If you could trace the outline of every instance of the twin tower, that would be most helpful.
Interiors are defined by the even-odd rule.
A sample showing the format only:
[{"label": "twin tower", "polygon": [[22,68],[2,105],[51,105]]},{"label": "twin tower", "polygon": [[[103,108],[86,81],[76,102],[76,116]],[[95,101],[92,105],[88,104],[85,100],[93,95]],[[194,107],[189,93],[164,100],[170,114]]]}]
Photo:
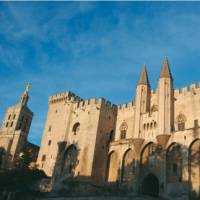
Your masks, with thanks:
[{"label": "twin tower", "polygon": [[[165,57],[159,79],[158,83],[157,94],[157,98],[158,116],[157,120],[158,124],[158,130],[157,134],[161,135],[164,134],[171,134],[169,133],[173,130],[174,122],[174,98],[173,79],[171,74],[167,57]],[[138,84],[136,90],[136,97],[135,104],[136,108],[135,113],[135,131],[133,131],[137,134],[138,132],[138,138],[142,137],[141,132],[143,124],[141,122],[141,115],[145,114],[146,113],[151,113],[152,102],[151,101],[151,89],[146,69],[146,66],[144,66],[143,70],[142,70]]]}]

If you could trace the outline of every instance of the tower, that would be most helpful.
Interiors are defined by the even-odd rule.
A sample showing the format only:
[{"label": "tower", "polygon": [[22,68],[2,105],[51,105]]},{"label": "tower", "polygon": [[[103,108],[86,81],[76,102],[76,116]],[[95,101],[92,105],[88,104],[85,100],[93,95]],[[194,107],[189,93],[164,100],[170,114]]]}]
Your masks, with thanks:
[{"label": "tower", "polygon": [[150,108],[150,94],[151,96],[150,90],[151,92],[146,67],[146,65],[145,64],[142,70],[138,84],[136,90],[136,104],[135,121],[135,127],[134,136],[136,137],[140,137],[141,135],[141,125],[142,127],[141,118],[141,114],[143,114],[147,112],[149,112]]},{"label": "tower", "polygon": [[173,90],[173,79],[171,74],[167,57],[165,57],[163,63],[162,69],[160,75],[158,83],[158,134],[169,134],[171,131],[173,126],[174,120],[174,106],[173,95],[174,97]]},{"label": "tower", "polygon": [[3,160],[0,164],[1,167],[9,167],[9,168],[14,166],[14,163],[19,154],[22,150],[27,140],[28,135],[32,120],[33,114],[33,113],[27,106],[28,101],[29,97],[30,84],[27,84],[26,89],[20,99],[19,103],[15,105],[8,108],[5,115],[0,132],[0,145],[1,151],[2,151],[0,160]]}]

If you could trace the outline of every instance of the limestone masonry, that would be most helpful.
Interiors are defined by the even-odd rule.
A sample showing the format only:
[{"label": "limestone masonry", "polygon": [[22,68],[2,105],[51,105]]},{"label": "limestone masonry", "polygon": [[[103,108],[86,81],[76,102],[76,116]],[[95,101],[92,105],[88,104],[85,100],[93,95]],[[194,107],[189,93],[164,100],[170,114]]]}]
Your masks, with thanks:
[{"label": "limestone masonry", "polygon": [[[165,57],[158,82],[157,90],[151,90],[145,65],[142,71],[136,89],[136,96],[135,101],[120,105],[115,105],[108,101],[102,98],[84,100],[70,92],[65,92],[50,96],[48,102],[49,106],[40,149],[37,161],[38,168],[43,170],[48,176],[52,177],[53,183],[55,185],[71,177],[100,186],[115,187],[138,193],[148,194],[154,196],[159,196],[169,197],[175,195],[186,197],[191,199],[200,198],[200,131],[199,127],[200,117],[200,84],[191,84],[189,89],[186,87],[174,90],[173,85],[173,79],[170,70],[167,58]],[[14,156],[17,151],[17,143],[23,142],[28,132],[33,115],[31,111],[25,106],[27,101],[27,92],[25,92],[19,105],[8,109],[0,134],[0,143],[6,149],[10,148],[10,154]],[[27,121],[26,126],[20,129],[20,112],[25,114]],[[14,115],[16,119],[11,126]],[[10,118],[10,113],[13,113]],[[15,133],[13,137],[13,130]]]},{"label": "limestone masonry", "polygon": [[30,160],[32,161],[36,161],[36,159],[38,152],[38,148],[37,146],[30,143],[29,143],[27,139],[32,120],[33,116],[33,112],[27,107],[29,96],[30,85],[28,84],[24,93],[21,97],[19,103],[7,109],[0,131],[0,168],[14,168],[18,162],[19,158],[23,156],[25,152],[30,154]]}]

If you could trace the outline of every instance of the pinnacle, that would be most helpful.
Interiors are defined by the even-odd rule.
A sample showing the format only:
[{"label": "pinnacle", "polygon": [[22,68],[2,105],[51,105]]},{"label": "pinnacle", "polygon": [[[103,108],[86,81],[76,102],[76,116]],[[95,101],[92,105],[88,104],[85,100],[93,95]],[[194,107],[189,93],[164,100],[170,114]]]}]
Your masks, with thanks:
[{"label": "pinnacle", "polygon": [[168,59],[166,55],[164,58],[162,69],[160,74],[160,78],[172,78],[171,72],[169,66]]},{"label": "pinnacle", "polygon": [[142,85],[140,84],[145,85],[150,85],[149,82],[146,68],[146,64],[144,64],[142,71],[140,75],[140,79],[139,80],[138,85]]}]

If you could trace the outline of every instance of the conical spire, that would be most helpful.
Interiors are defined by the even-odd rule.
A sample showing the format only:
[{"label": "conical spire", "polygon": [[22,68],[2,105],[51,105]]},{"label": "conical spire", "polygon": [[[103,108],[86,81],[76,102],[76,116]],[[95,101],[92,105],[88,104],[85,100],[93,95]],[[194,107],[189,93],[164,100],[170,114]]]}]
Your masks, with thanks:
[{"label": "conical spire", "polygon": [[20,103],[24,105],[26,105],[28,101],[29,97],[30,86],[29,82],[26,86],[26,88],[22,96],[21,95]]},{"label": "conical spire", "polygon": [[144,64],[142,71],[140,75],[140,79],[139,80],[138,85],[142,85],[140,84],[145,85],[149,85],[147,86],[151,85],[149,83],[146,67],[146,64]]},{"label": "conical spire", "polygon": [[171,78],[172,79],[171,71],[170,70],[167,56],[165,56],[164,59],[162,69],[160,74],[160,78]]}]

